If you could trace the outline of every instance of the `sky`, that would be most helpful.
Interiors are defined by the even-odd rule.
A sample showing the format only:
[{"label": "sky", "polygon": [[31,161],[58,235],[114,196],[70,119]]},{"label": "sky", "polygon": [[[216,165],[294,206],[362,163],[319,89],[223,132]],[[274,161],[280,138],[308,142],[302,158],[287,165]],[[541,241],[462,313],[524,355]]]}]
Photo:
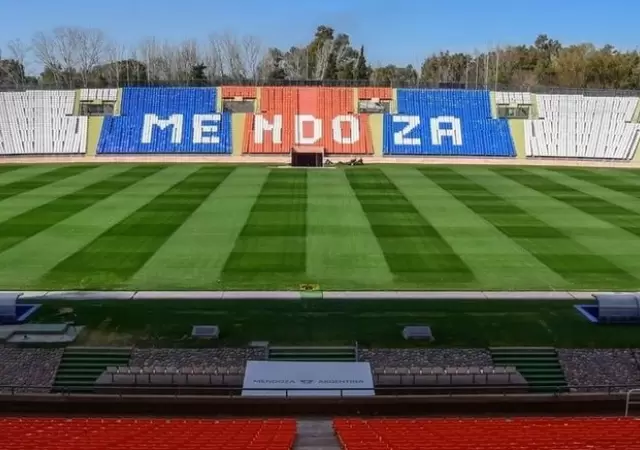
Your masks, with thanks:
[{"label": "sky", "polygon": [[154,36],[162,40],[179,41],[195,38],[205,40],[210,33],[232,32],[237,35],[254,34],[267,46],[286,48],[307,43],[318,25],[325,24],[350,35],[354,46],[365,45],[369,63],[420,64],[429,54],[443,50],[471,52],[501,45],[531,43],[538,34],[544,33],[564,43],[592,42],[597,45],[610,44],[622,49],[640,49],[640,36],[637,30],[640,23],[640,2],[629,0],[609,0],[605,2],[592,0],[492,0],[485,2],[470,0],[324,0],[320,1],[254,0],[219,1],[215,0],[60,0],[0,0],[0,48],[6,50],[7,41],[18,38],[28,43],[35,32],[48,31],[61,26],[78,26],[101,29],[121,44],[132,46],[146,37]]}]

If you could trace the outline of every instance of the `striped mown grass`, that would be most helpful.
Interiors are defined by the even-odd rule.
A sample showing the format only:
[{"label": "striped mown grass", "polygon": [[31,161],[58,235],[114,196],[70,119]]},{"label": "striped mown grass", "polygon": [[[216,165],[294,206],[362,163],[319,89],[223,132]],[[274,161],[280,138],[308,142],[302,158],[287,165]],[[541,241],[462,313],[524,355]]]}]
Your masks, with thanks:
[{"label": "striped mown grass", "polygon": [[318,285],[321,290],[409,290],[638,290],[640,286],[640,173],[634,170],[570,168],[464,166],[381,166],[312,171],[249,166],[119,164],[58,166],[0,165],[0,289],[47,290],[60,289],[217,290],[221,289],[296,290],[303,284]]}]

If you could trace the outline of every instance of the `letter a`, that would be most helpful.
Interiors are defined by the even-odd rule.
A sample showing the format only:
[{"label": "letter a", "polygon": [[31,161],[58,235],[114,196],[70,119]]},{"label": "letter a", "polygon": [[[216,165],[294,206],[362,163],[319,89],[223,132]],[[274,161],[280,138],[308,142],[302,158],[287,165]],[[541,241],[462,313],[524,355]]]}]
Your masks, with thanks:
[{"label": "letter a", "polygon": [[[431,142],[433,146],[442,146],[442,138],[446,136],[451,137],[454,146],[461,146],[463,143],[461,125],[460,119],[452,116],[441,116],[430,119]],[[440,125],[446,123],[451,125],[451,129],[444,129],[440,128]]]}]

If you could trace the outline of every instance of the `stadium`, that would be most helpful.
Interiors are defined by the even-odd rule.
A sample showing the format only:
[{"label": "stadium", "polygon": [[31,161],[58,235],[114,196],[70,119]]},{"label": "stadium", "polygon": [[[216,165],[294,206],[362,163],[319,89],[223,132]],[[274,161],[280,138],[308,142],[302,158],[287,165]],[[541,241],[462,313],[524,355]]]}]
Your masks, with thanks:
[{"label": "stadium", "polygon": [[[50,449],[382,450],[510,448],[631,450],[638,447],[640,388],[640,70],[594,69],[596,58],[625,58],[640,69],[640,54],[603,48],[584,55],[585,74],[561,63],[580,49],[540,36],[532,46],[496,48],[479,55],[434,55],[412,79],[403,67],[371,67],[346,36],[321,25],[309,45],[285,51],[270,49],[255,66],[256,76],[204,72],[216,65],[194,58],[167,80],[160,76],[163,54],[143,59],[110,58],[97,30],[63,28],[33,37],[32,48],[43,66],[40,76],[29,76],[13,42],[14,58],[0,59],[0,432],[0,450]],[[92,64],[65,64],[65,47],[87,56],[90,41],[97,56]],[[230,61],[242,46],[249,55],[251,40],[239,44],[228,37],[219,45]],[[531,60],[518,70],[537,79],[536,85],[517,83],[516,62]],[[292,73],[296,52],[304,53],[303,77]],[[429,78],[435,64],[439,78]]]}]

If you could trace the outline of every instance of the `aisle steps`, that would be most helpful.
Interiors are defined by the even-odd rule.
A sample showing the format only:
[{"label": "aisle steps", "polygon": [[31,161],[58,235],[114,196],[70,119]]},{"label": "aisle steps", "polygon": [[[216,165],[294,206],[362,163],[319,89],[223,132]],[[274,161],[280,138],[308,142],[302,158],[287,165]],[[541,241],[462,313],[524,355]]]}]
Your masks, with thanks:
[{"label": "aisle steps", "polygon": [[529,384],[533,392],[550,393],[565,389],[567,385],[562,368],[559,361],[556,349],[552,347],[495,347],[489,349],[495,366],[515,366],[518,371],[522,374]]},{"label": "aisle steps", "polygon": [[131,349],[119,347],[67,347],[64,352],[54,380],[53,389],[54,392],[91,392],[97,378],[105,371],[108,366],[128,366],[131,355]]}]

